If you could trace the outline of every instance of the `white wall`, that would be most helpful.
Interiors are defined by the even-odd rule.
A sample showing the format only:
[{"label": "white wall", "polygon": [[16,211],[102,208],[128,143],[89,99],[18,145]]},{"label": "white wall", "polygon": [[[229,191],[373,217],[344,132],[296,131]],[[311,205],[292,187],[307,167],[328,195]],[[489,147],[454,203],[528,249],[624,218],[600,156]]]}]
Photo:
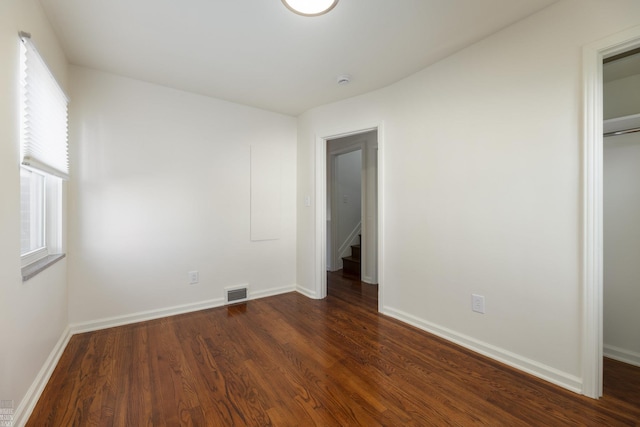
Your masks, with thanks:
[{"label": "white wall", "polygon": [[640,74],[636,74],[625,78],[611,81],[604,84],[603,90],[605,94],[603,105],[603,111],[604,119],[616,118],[640,113],[639,103],[640,97]]},{"label": "white wall", "polygon": [[[251,298],[295,289],[296,177],[296,122],[294,118],[78,67],[70,67],[73,96],[70,156],[75,168],[70,180],[69,269],[69,316],[72,324],[111,318],[134,320],[143,312],[167,313],[164,309],[180,306],[195,307],[220,304],[227,286],[249,285]],[[278,240],[250,242],[250,148],[263,144],[281,152],[281,204],[283,229]],[[187,272],[198,269],[200,284],[189,286]]]},{"label": "white wall", "polygon": [[[581,390],[581,233],[581,176],[582,46],[640,23],[640,2],[629,0],[564,0],[396,84],[366,95],[314,109],[300,116],[298,132],[298,196],[315,195],[315,138],[381,125],[379,134],[381,182],[381,294],[383,311],[574,390]],[[298,207],[298,285],[304,289],[315,289],[315,208]],[[471,312],[471,293],[486,296],[486,315]]]},{"label": "white wall", "polygon": [[640,237],[640,133],[605,138],[604,147],[604,201],[604,325],[603,336],[606,355],[640,366],[640,311],[637,306],[640,301]]},{"label": "white wall", "polygon": [[14,400],[14,408],[18,418],[26,403],[27,391],[35,381],[41,368],[63,334],[67,324],[67,298],[66,283],[67,263],[64,259],[27,282],[22,283],[20,266],[19,203],[19,117],[18,112],[19,80],[18,76],[19,46],[18,31],[30,32],[35,43],[59,82],[64,86],[66,82],[67,61],[38,2],[34,0],[1,0],[0,5],[0,117],[0,184],[2,198],[0,209],[0,324],[2,329],[0,351],[0,400]]}]

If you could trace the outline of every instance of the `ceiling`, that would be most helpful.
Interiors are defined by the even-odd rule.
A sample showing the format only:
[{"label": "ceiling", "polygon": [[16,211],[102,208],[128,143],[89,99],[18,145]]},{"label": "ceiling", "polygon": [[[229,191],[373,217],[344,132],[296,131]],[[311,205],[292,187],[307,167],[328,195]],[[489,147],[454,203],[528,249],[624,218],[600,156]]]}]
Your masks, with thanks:
[{"label": "ceiling", "polygon": [[[391,84],[557,1],[553,0],[341,0],[329,14],[317,17],[302,17],[291,12],[278,0],[40,0],[71,63],[179,89],[290,115],[297,115],[313,107],[368,92]],[[351,84],[337,85],[337,76],[351,74]]]}]

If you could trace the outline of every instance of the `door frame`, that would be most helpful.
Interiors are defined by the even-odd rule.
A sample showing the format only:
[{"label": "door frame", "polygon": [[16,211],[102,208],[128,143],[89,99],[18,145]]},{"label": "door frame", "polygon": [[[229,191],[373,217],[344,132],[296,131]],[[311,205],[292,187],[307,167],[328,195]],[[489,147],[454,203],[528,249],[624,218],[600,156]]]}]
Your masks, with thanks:
[{"label": "door frame", "polygon": [[327,239],[327,141],[377,130],[378,139],[377,186],[378,197],[377,202],[377,235],[378,249],[377,254],[378,286],[378,311],[382,311],[383,303],[384,269],[383,262],[384,247],[383,243],[384,237],[383,227],[384,221],[384,186],[384,123],[376,123],[371,125],[355,126],[330,132],[323,132],[320,136],[316,135],[315,148],[315,204],[316,208],[315,215],[315,268],[314,281],[317,298],[322,299],[327,296],[327,261],[326,257],[327,251],[326,245]]},{"label": "door frame", "polygon": [[583,76],[584,86],[583,101],[584,105],[583,114],[583,225],[582,239],[583,245],[582,298],[583,316],[582,351],[582,394],[594,398],[599,398],[603,392],[603,254],[603,70],[602,65],[604,59],[635,48],[640,47],[640,26],[636,26],[585,46],[583,50]]}]

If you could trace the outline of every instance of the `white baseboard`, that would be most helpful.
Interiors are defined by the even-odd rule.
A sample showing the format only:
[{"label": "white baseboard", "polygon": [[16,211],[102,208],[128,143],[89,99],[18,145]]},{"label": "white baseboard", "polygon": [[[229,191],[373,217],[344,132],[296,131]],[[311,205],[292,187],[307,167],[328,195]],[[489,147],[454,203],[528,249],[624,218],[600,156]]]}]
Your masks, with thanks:
[{"label": "white baseboard", "polygon": [[[224,298],[217,298],[215,299],[165,308],[106,318],[85,322],[71,324],[70,327],[73,334],[88,332],[119,326],[176,315],[213,308],[224,306],[226,302]],[[295,284],[289,286],[269,289],[250,293],[248,300],[252,300],[294,291],[296,290]]]},{"label": "white baseboard", "polygon": [[13,425],[17,427],[21,427],[25,425],[50,378],[72,335],[70,328],[67,326],[56,344],[20,403],[14,413]]},{"label": "white baseboard", "polygon": [[373,285],[377,285],[377,284],[373,279],[371,276],[362,276],[361,279],[362,282]]},{"label": "white baseboard", "polygon": [[316,291],[297,285],[295,289],[298,292],[304,295],[309,298],[314,299],[318,299]]},{"label": "white baseboard", "polygon": [[277,295],[296,291],[296,285],[291,285],[289,286],[279,287],[255,292],[251,292],[249,296],[251,300],[252,299],[258,299]]},{"label": "white baseboard", "polygon": [[530,374],[576,393],[582,393],[582,380],[578,377],[558,370],[522,356],[462,334],[456,332],[416,317],[407,313],[388,307],[384,307],[382,313],[440,337],[487,357],[498,361],[512,367]]},{"label": "white baseboard", "polygon": [[614,346],[606,344],[604,344],[603,353],[605,357],[636,366],[640,368],[640,353]]},{"label": "white baseboard", "polygon": [[[151,320],[213,308],[224,306],[226,302],[224,298],[218,298],[210,300],[186,304],[165,308],[140,312],[124,315],[71,324],[70,327],[72,334],[82,333]],[[269,289],[250,293],[248,300],[252,300],[294,291],[297,289],[295,285]]]},{"label": "white baseboard", "polygon": [[215,299],[194,303],[186,304],[165,308],[145,311],[129,314],[70,324],[72,334],[88,332],[145,321],[181,314],[212,308],[223,306],[225,302],[224,298],[217,298]]}]

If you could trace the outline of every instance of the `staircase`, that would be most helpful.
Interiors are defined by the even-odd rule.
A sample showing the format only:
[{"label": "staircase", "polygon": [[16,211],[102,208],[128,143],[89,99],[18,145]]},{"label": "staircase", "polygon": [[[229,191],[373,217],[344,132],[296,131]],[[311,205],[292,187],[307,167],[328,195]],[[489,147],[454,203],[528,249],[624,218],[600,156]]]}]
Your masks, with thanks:
[{"label": "staircase", "polygon": [[[359,243],[356,245],[351,245],[351,256],[346,257],[342,257],[343,265],[343,275],[355,278],[357,278],[359,281],[361,277],[361,244]],[[361,239],[361,235],[359,235],[359,242]]]}]

